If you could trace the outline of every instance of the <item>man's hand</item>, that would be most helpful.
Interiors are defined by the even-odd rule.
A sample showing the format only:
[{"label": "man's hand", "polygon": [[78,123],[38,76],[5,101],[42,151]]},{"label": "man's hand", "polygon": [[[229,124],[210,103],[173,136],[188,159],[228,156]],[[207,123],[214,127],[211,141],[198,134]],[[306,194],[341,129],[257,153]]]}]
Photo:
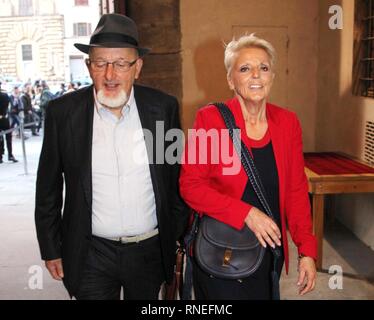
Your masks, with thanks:
[{"label": "man's hand", "polygon": [[299,287],[299,295],[303,295],[313,290],[315,286],[316,278],[316,270],[315,261],[310,257],[302,257],[299,261],[298,272],[299,270],[299,275],[297,284]]},{"label": "man's hand", "polygon": [[60,257],[59,259],[49,260],[45,261],[45,263],[46,267],[53,278],[53,279],[61,281],[64,276],[62,264],[62,260]]},{"label": "man's hand", "polygon": [[266,247],[267,242],[271,247],[275,248],[275,244],[281,247],[281,233],[276,223],[268,216],[257,208],[256,207],[252,207],[244,221],[250,229],[254,232],[259,241],[263,247]]}]

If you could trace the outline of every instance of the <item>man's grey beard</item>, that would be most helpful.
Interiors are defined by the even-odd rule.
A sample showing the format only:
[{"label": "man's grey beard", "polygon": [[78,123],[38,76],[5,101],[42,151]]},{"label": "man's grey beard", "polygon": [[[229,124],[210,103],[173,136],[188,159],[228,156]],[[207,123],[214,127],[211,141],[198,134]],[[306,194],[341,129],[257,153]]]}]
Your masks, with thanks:
[{"label": "man's grey beard", "polygon": [[118,108],[124,106],[125,104],[128,100],[128,96],[125,90],[121,89],[117,96],[113,97],[106,97],[103,90],[99,90],[97,93],[97,98],[100,104],[101,104],[109,108]]}]

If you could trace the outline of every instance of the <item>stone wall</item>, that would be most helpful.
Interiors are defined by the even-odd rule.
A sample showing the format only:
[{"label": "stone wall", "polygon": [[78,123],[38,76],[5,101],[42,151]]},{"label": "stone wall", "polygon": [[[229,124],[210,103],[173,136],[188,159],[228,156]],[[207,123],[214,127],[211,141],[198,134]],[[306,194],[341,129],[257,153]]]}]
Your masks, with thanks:
[{"label": "stone wall", "polygon": [[139,31],[140,45],[151,48],[151,53],[144,58],[144,64],[141,76],[138,82],[147,85],[160,89],[177,97],[180,103],[182,99],[181,53],[181,41],[179,11],[179,0],[154,0],[150,1],[138,0],[128,0],[126,3],[126,14],[130,17],[137,23]]},{"label": "stone wall", "polygon": [[[0,42],[3,44],[0,47],[0,70],[3,75],[12,76],[24,80],[29,78],[33,79],[36,77],[52,81],[59,81],[63,80],[64,50],[63,37],[64,27],[63,16],[59,15],[46,15],[42,16],[0,17]],[[34,74],[30,75],[23,74],[22,67],[22,59],[20,45],[24,43],[33,45],[33,50]]]}]

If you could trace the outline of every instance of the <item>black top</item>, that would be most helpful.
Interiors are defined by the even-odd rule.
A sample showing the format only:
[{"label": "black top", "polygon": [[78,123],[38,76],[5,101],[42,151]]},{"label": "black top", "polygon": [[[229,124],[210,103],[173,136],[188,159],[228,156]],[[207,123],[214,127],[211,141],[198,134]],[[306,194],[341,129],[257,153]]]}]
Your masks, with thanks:
[{"label": "black top", "polygon": [[[259,174],[266,193],[266,197],[273,214],[275,220],[281,231],[281,223],[279,203],[279,185],[278,174],[272,145],[271,141],[264,146],[259,148],[253,147],[251,148],[254,161]],[[266,213],[265,209],[263,207],[257,197],[251,184],[249,180],[248,181],[242,197],[243,201],[257,208]]]}]

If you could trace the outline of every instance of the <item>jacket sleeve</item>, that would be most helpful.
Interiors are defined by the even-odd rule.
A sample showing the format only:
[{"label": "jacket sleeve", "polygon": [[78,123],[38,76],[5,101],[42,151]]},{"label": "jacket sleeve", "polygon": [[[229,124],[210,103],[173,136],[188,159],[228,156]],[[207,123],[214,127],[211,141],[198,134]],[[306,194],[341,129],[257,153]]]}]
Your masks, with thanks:
[{"label": "jacket sleeve", "polygon": [[[244,225],[244,220],[252,207],[239,199],[234,198],[229,195],[219,191],[212,187],[211,181],[212,177],[211,173],[215,165],[211,158],[212,143],[208,140],[205,148],[201,142],[199,134],[197,134],[195,139],[189,139],[186,144],[182,164],[180,180],[180,188],[182,196],[189,206],[201,214],[206,214],[237,229],[241,229]],[[207,132],[211,129],[207,123],[209,118],[200,111],[197,114],[193,129],[197,132],[200,130]],[[206,154],[206,162],[200,161],[200,155]],[[198,161],[190,161],[195,158]],[[221,181],[224,181],[224,177],[222,177]]]},{"label": "jacket sleeve", "polygon": [[62,204],[63,180],[63,175],[60,155],[57,122],[53,113],[54,109],[53,106],[47,109],[46,113],[44,139],[38,167],[36,187],[35,212],[35,219],[36,229],[42,260],[49,260],[56,259],[61,257],[61,228],[62,218],[61,214]]},{"label": "jacket sleeve", "polygon": [[[178,180],[180,173],[180,155],[176,163],[169,163],[170,168],[172,185],[172,192],[173,196],[172,201],[172,212],[174,217],[176,217],[176,236],[177,240],[183,237],[188,224],[189,213],[189,209],[188,207],[181,197],[180,193]],[[183,150],[183,143],[181,127],[180,121],[179,110],[179,105],[177,100],[173,99],[172,107],[171,120],[171,129],[177,129],[176,132],[181,135],[176,137],[172,143],[177,143],[176,150]]]},{"label": "jacket sleeve", "polygon": [[315,236],[312,233],[312,225],[310,204],[308,194],[308,187],[307,180],[304,169],[304,164],[302,138],[302,131],[299,121],[294,114],[291,141],[292,144],[290,149],[293,155],[290,157],[289,180],[285,183],[288,183],[285,206],[286,214],[290,233],[293,240],[298,249],[298,253],[317,259],[317,244]]}]

